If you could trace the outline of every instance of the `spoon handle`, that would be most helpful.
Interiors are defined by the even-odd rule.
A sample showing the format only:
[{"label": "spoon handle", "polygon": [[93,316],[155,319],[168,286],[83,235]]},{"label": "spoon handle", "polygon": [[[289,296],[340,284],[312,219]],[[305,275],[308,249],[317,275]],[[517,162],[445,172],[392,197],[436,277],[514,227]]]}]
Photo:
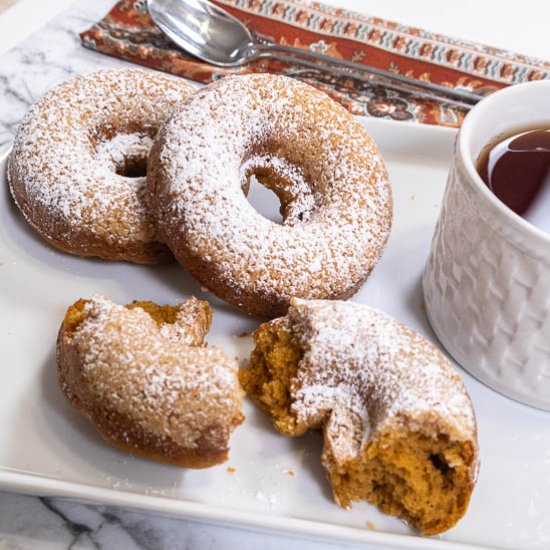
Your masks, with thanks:
[{"label": "spoon handle", "polygon": [[460,90],[412,78],[380,69],[349,61],[335,58],[319,53],[308,50],[275,44],[256,44],[250,44],[250,50],[247,56],[248,60],[255,59],[269,58],[326,72],[339,76],[350,77],[369,84],[382,86],[388,89],[413,94],[419,98],[438,101],[468,110],[484,97],[465,90]]}]

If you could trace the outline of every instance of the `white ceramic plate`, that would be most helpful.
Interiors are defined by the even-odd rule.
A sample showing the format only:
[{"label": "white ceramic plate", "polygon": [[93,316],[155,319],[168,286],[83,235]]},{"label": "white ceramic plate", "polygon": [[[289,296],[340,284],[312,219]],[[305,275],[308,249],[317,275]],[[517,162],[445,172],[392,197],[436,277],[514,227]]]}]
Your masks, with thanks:
[{"label": "white ceramic plate", "polygon": [[[55,338],[66,307],[76,299],[101,292],[122,303],[141,298],[172,304],[192,294],[213,302],[215,315],[209,341],[244,359],[250,350],[250,339],[236,336],[254,329],[259,321],[241,314],[206,293],[179,266],[145,267],[71,257],[49,247],[29,228],[11,202],[4,178],[5,162],[1,165],[0,221],[0,484],[5,488],[37,494],[60,495],[142,508],[201,520],[290,532],[312,537],[365,542],[396,548],[453,548],[481,546],[522,549],[550,548],[550,416],[502,397],[462,372],[478,413],[482,465],[478,483],[467,515],[455,528],[434,540],[418,537],[397,519],[385,516],[366,503],[356,504],[350,512],[335,506],[320,463],[321,437],[314,433],[298,439],[281,438],[272,428],[269,419],[250,403],[245,404],[246,421],[234,434],[230,459],[225,465],[204,471],[188,471],[139,459],[106,445],[88,423],[68,406],[57,385],[55,370]],[[365,123],[385,154],[393,184],[395,204],[394,225],[390,242],[371,278],[354,299],[382,309],[434,340],[423,309],[420,281],[442,195],[455,132],[451,130],[366,119]]]}]

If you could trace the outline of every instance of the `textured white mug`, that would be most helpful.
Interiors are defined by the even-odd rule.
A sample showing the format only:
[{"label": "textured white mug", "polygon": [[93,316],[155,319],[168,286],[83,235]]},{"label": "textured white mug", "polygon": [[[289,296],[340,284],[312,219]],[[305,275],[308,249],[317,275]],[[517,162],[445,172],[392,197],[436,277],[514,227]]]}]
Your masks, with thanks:
[{"label": "textured white mug", "polygon": [[494,389],[523,403],[550,411],[550,235],[530,224],[507,207],[490,191],[476,171],[476,161],[485,146],[517,130],[550,127],[550,80],[517,85],[498,92],[480,102],[467,116],[459,132],[443,202],[423,280],[424,295],[428,316],[435,333],[453,357],[469,372]]}]

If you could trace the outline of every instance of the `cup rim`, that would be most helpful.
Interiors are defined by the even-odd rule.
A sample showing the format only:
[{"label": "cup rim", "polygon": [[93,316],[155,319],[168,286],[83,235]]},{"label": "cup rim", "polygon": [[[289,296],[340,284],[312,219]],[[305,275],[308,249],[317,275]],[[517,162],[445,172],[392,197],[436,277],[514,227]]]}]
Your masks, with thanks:
[{"label": "cup rim", "polygon": [[471,135],[478,121],[480,114],[497,102],[504,96],[521,95],[526,88],[534,88],[538,87],[545,88],[550,92],[550,80],[538,80],[510,86],[500,90],[483,99],[467,114],[459,131],[457,144],[460,156],[470,178],[478,192],[495,208],[502,213],[514,228],[525,233],[531,238],[535,238],[550,246],[550,234],[532,224],[516,213],[500,200],[489,188],[482,179],[478,172],[469,152],[469,147]]}]

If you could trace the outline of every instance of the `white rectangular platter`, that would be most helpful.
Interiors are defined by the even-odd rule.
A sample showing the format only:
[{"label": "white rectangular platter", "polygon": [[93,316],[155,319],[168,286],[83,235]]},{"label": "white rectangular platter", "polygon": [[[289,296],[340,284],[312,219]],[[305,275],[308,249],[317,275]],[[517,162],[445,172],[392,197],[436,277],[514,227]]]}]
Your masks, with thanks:
[{"label": "white rectangular platter", "polygon": [[[467,515],[453,530],[433,539],[420,538],[398,520],[382,514],[366,503],[356,504],[350,512],[335,506],[320,463],[321,438],[318,433],[291,440],[276,434],[267,417],[248,401],[245,408],[246,420],[233,436],[230,460],[222,466],[202,471],[184,470],[139,459],[105,444],[92,427],[67,404],[57,385],[55,369],[55,337],[66,307],[77,299],[100,292],[123,303],[139,298],[172,304],[191,294],[210,300],[216,313],[208,341],[245,360],[252,343],[238,334],[251,332],[261,321],[241,314],[200,289],[179,265],[148,267],[76,258],[51,249],[29,228],[12,204],[5,182],[5,162],[1,164],[0,219],[0,486],[18,491],[71,497],[140,508],[212,522],[295,533],[310,537],[360,542],[394,548],[464,548],[485,547],[515,549],[550,548],[550,415],[503,398],[462,371],[477,410],[481,451],[481,472]],[[387,161],[394,190],[394,226],[388,247],[369,281],[353,299],[381,309],[413,327],[435,342],[423,308],[421,277],[441,199],[455,136],[454,130],[369,119],[363,121],[377,141]]]}]

